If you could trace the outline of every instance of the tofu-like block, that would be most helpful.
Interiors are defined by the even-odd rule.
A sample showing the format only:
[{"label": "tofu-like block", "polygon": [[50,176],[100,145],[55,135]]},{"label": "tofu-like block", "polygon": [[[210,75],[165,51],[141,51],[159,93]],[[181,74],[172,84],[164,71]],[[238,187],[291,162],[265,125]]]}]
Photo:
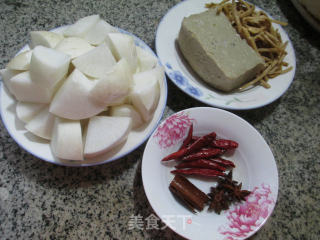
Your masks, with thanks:
[{"label": "tofu-like block", "polygon": [[217,89],[227,92],[239,87],[244,83],[254,78],[257,73],[262,70],[265,61],[243,40],[233,27],[227,17],[221,12],[218,16],[215,10],[209,10],[201,13],[192,15],[184,18],[181,27],[178,38],[178,45],[183,55],[194,71],[206,82]]}]

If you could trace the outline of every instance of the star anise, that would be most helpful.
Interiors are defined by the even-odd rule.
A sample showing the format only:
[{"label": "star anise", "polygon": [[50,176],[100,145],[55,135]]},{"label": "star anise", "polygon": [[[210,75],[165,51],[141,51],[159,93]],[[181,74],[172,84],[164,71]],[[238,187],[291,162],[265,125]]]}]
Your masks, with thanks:
[{"label": "star anise", "polygon": [[232,171],[230,171],[228,175],[224,179],[220,179],[217,186],[215,187],[211,187],[211,191],[208,195],[211,201],[209,206],[209,210],[212,210],[219,214],[222,210],[226,210],[229,209],[230,205],[235,202],[238,202],[245,201],[247,196],[251,193],[250,191],[246,190],[241,190],[242,186],[242,183],[237,184],[239,183],[236,181],[232,180]]}]

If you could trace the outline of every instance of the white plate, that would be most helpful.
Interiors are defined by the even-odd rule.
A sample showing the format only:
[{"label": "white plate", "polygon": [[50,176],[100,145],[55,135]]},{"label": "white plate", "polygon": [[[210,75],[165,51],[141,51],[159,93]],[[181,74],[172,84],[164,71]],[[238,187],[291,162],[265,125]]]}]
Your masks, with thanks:
[{"label": "white plate", "polygon": [[291,1],[300,14],[302,15],[304,19],[318,31],[320,32],[320,20],[317,20],[311,13],[310,14],[304,6],[300,4],[298,0],[291,0]]},{"label": "white plate", "polygon": [[[152,119],[149,123],[136,130],[131,131],[125,143],[109,152],[91,159],[82,161],[69,161],[56,158],[51,151],[49,142],[39,138],[30,133],[24,128],[24,124],[16,117],[15,110],[16,102],[13,96],[9,93],[4,84],[1,84],[1,114],[2,120],[11,137],[23,148],[30,153],[39,158],[52,163],[67,166],[90,166],[97,165],[113,161],[122,157],[123,157],[133,151],[146,141],[158,124],[163,114],[166,105],[167,95],[167,87],[166,76],[160,84],[160,97],[159,102]],[[132,34],[121,29],[119,31],[133,36],[136,45],[145,49],[156,56],[152,50],[140,39]],[[64,27],[58,28],[52,31],[58,32],[62,31]],[[20,52],[29,49],[26,45]]]},{"label": "white plate", "polygon": [[287,48],[288,53],[284,60],[294,69],[289,72],[279,76],[269,81],[271,88],[267,89],[260,86],[255,87],[245,91],[225,94],[210,87],[201,80],[191,71],[177,50],[176,41],[181,25],[183,18],[193,14],[202,12],[206,10],[205,3],[214,2],[221,2],[216,0],[187,0],[180,3],[170,9],[161,21],[158,27],[156,37],[156,48],[157,54],[160,60],[165,67],[166,72],[170,79],[182,90],[190,96],[206,104],[224,109],[241,110],[252,109],[264,106],[276,100],[287,90],[294,78],[296,63],[294,51],[292,44],[284,30],[278,24],[273,24],[276,29],[279,29],[283,41],[289,41]]},{"label": "white plate", "polygon": [[[199,107],[184,110],[169,117],[160,124],[148,140],[144,153],[142,163],[142,179],[146,195],[155,213],[175,232],[188,239],[243,239],[252,235],[261,228],[271,214],[276,203],[278,191],[278,175],[276,163],[270,148],[258,131],[247,122],[236,115],[221,109],[206,107]],[[210,212],[205,208],[201,213],[193,214],[176,200],[168,188],[174,176],[170,173],[175,163],[162,163],[160,159],[179,149],[192,121],[194,125],[194,135],[201,135],[215,131],[218,137],[230,139],[237,141],[239,145],[235,152],[226,158],[232,160],[236,166],[233,171],[233,179],[243,184],[243,188],[254,192],[248,197],[246,202],[234,205],[227,211],[222,211],[220,215]],[[188,179],[205,193],[210,192],[210,187],[216,185],[214,181],[188,177]]]}]

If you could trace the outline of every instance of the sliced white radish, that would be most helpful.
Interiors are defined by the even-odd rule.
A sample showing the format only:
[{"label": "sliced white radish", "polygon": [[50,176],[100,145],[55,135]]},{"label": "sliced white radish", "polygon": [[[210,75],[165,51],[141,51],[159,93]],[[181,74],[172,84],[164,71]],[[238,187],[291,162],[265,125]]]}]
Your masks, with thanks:
[{"label": "sliced white radish", "polygon": [[30,47],[33,48],[39,45],[50,48],[55,48],[60,41],[64,38],[63,35],[54,32],[44,31],[31,31],[30,34],[31,40]]},{"label": "sliced white radish", "polygon": [[82,37],[98,22],[100,18],[99,15],[90,15],[92,16],[87,16],[78,20],[73,24],[68,27],[68,28],[63,31],[64,35],[68,37]]},{"label": "sliced white radish", "polygon": [[110,115],[112,116],[129,117],[132,119],[132,127],[133,129],[137,128],[142,125],[143,121],[140,114],[138,112],[132,105],[127,104],[124,104],[120,105],[111,107],[110,111]]},{"label": "sliced white radish", "polygon": [[149,70],[155,67],[156,66],[158,61],[157,58],[146,50],[142,49],[142,48],[137,46],[136,48],[138,60],[138,65],[140,73],[141,72]]},{"label": "sliced white radish", "polygon": [[32,53],[32,52],[30,49],[19,54],[12,59],[10,61],[7,66],[7,69],[13,70],[17,70],[22,71],[27,70],[29,69]]},{"label": "sliced white radish", "polygon": [[34,103],[22,102],[18,101],[16,107],[16,112],[17,116],[22,122],[26,123],[28,122],[40,112],[46,105],[44,104]]},{"label": "sliced white radish", "polygon": [[49,109],[50,108],[46,107],[40,111],[37,115],[28,122],[25,126],[26,129],[35,135],[40,137],[46,139],[50,140],[52,135],[52,131],[54,123],[55,116],[48,111]]},{"label": "sliced white radish", "polygon": [[5,69],[1,69],[0,71],[0,75],[5,85],[9,91],[11,93],[12,93],[10,85],[10,79],[14,76],[21,73],[21,71],[15,70]]},{"label": "sliced white radish", "polygon": [[52,133],[51,146],[52,153],[57,157],[62,159],[73,160],[83,160],[83,147],[82,134],[81,125],[79,120],[69,120],[56,117]]},{"label": "sliced white radish", "polygon": [[75,69],[69,76],[64,83],[56,93],[50,105],[50,112],[60,117],[70,119],[77,120],[91,117],[101,112],[105,109],[105,106],[97,104],[89,99],[89,93],[96,83],[94,80],[90,80],[83,74],[79,70]]},{"label": "sliced white radish", "polygon": [[65,38],[59,42],[59,43],[55,48],[55,49],[64,53],[70,56],[71,58],[72,59],[77,57],[93,49],[94,47],[91,45],[85,40],[81,38],[75,37],[67,37],[69,38]]},{"label": "sliced white radish", "polygon": [[159,82],[159,83],[163,81],[165,76],[164,69],[162,66],[157,65],[156,67],[144,72],[144,73],[149,74],[149,72],[155,75],[157,79]]},{"label": "sliced white radish", "polygon": [[66,54],[62,53],[57,50],[41,46],[36,46],[33,50],[30,67],[30,72],[32,80],[36,83],[40,85],[50,89],[53,87],[61,80],[65,77],[68,71],[70,62],[70,57]]},{"label": "sliced white radish", "polygon": [[124,104],[131,104],[130,99],[130,91],[129,94],[123,97],[118,99],[119,100],[113,101],[114,102],[108,104],[108,106],[116,106]]},{"label": "sliced white radish", "polygon": [[109,33],[119,32],[118,31],[118,30],[105,21],[101,19],[85,34],[84,39],[86,39],[90,44],[94,45],[98,45],[104,42]]},{"label": "sliced white radish", "polygon": [[116,61],[111,52],[109,48],[106,44],[103,44],[99,46],[80,56],[72,60],[73,65],[79,70],[83,73],[91,77],[96,78],[101,78],[105,76],[107,72],[109,72],[116,63]]},{"label": "sliced white radish", "polygon": [[130,93],[130,98],[134,107],[139,111],[144,121],[149,121],[158,103],[160,95],[160,91],[159,82],[156,73],[152,70],[134,74],[133,77],[133,86],[131,94]]},{"label": "sliced white radish", "polygon": [[30,72],[29,71],[25,71],[12,77],[9,82],[10,89],[11,93],[15,96],[18,101],[21,101],[37,103],[49,103],[51,99],[53,91],[36,83],[36,82],[31,80]]},{"label": "sliced white radish", "polygon": [[131,87],[132,81],[132,76],[129,65],[126,59],[121,59],[114,67],[112,71],[106,74],[103,78],[99,79],[97,83],[91,91],[90,94],[90,98],[97,102],[101,104],[107,105],[111,105],[121,100],[128,95]]},{"label": "sliced white radish", "polygon": [[110,42],[110,47],[113,53],[117,60],[118,62],[121,58],[125,58],[128,62],[130,66],[132,74],[136,72],[138,62],[136,48],[133,37],[129,35],[120,33],[110,33],[108,35],[111,41]]},{"label": "sliced white radish", "polygon": [[84,150],[84,156],[89,158],[94,157],[101,154],[106,152],[121,143],[126,139],[128,134],[131,129],[131,118],[127,117],[117,117],[99,116],[95,116],[90,118],[87,129]]}]

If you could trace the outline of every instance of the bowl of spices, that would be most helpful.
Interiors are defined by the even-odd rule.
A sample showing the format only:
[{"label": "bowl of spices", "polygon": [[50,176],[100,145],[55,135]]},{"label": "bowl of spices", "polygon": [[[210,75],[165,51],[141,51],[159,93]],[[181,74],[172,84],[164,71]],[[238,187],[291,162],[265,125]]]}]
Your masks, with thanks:
[{"label": "bowl of spices", "polygon": [[278,192],[278,173],[275,159],[269,146],[259,132],[251,125],[243,119],[234,114],[224,110],[208,107],[198,107],[184,110],[176,113],[164,120],[157,128],[149,139],[144,152],[142,163],[142,176],[145,192],[152,208],[165,225],[169,227],[178,234],[188,239],[244,239],[251,236],[260,229],[270,216],[276,203]]}]

